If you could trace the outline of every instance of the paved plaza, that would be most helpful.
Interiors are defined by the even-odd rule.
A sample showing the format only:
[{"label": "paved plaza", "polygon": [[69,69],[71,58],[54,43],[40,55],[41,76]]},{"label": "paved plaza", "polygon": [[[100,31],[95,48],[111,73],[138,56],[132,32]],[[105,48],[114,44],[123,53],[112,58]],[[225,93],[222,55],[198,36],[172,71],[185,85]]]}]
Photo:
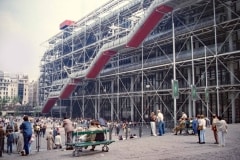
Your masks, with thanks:
[{"label": "paved plaza", "polygon": [[[41,147],[38,153],[36,150],[35,141],[32,147],[33,149],[31,155],[27,156],[21,156],[14,152],[13,154],[9,155],[5,153],[3,155],[0,159],[5,160],[21,160],[25,159],[30,160],[72,160],[76,159],[87,160],[150,160],[194,160],[208,160],[206,159],[215,160],[240,160],[240,124],[231,124],[230,123],[226,140],[226,147],[219,147],[218,145],[214,144],[214,140],[212,132],[208,127],[206,133],[206,144],[197,144],[198,137],[193,135],[175,135],[169,132],[162,136],[150,136],[150,128],[143,128],[143,134],[141,138],[136,138],[124,140],[119,141],[113,133],[112,139],[117,140],[109,146],[109,152],[101,152],[102,146],[97,146],[94,152],[88,149],[83,151],[79,157],[72,157],[72,150],[53,150],[47,151],[46,148],[47,147],[45,138],[41,138]],[[138,129],[132,129],[132,133],[136,133],[138,136]],[[62,135],[64,136],[62,127],[61,129]],[[15,146],[14,149],[15,152]]]}]

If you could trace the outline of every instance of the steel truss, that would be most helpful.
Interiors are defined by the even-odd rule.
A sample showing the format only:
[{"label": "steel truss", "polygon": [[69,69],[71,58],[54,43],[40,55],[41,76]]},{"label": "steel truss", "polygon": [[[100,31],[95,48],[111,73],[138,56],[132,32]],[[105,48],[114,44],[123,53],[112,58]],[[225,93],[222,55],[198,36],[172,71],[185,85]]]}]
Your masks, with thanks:
[{"label": "steel truss", "polygon": [[[240,49],[240,22],[240,2],[227,0],[214,0],[210,1],[203,1],[174,11],[163,19],[145,40],[139,48],[125,48],[118,51],[105,66],[96,79],[85,79],[78,82],[76,87],[70,98],[62,99],[57,102],[59,106],[69,106],[67,111],[71,117],[97,118],[102,117],[111,120],[128,120],[142,122],[147,121],[151,112],[161,109],[170,125],[174,124],[182,111],[186,112],[191,118],[201,113],[210,118],[212,113],[224,116],[226,120],[230,123],[240,122],[240,110],[239,106],[240,102],[240,55],[239,57]],[[128,23],[138,23],[134,21],[124,21],[134,17],[129,15],[136,15],[134,20],[139,21],[140,17],[136,14],[148,7],[152,1],[148,1],[135,1],[123,5],[119,12],[112,12],[110,18],[99,18],[101,14],[106,14],[113,5],[119,5],[126,1],[115,1],[107,3],[108,8],[98,9],[95,16],[92,12],[80,21],[69,31],[64,31],[50,39],[50,43],[46,52],[43,58],[44,65],[42,65],[43,73],[40,79],[40,84],[46,84],[46,86],[40,88],[41,93],[40,98],[42,103],[52,90],[59,90],[64,85],[63,80],[72,76],[81,75],[83,70],[89,67],[93,59],[104,43],[117,40],[126,35],[131,31],[131,25],[124,26],[123,22]],[[179,97],[174,105],[171,81],[175,78],[179,84]],[[196,86],[197,94],[197,99],[192,99],[191,88],[192,84]],[[51,74],[51,80],[47,86],[49,69]],[[48,63],[49,57],[57,57]],[[92,24],[85,24],[91,19]],[[70,34],[65,38],[65,32]],[[54,46],[50,45],[54,39]],[[95,37],[94,41],[88,40]],[[89,42],[95,42],[91,44],[86,44]],[[59,38],[59,42],[55,42]]]}]

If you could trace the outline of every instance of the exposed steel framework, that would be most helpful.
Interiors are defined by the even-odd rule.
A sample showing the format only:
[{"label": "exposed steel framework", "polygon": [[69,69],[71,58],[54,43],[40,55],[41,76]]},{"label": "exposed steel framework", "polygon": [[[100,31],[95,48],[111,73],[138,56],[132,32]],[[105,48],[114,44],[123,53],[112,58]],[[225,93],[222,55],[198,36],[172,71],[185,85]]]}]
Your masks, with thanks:
[{"label": "exposed steel framework", "polygon": [[[42,112],[47,114],[54,105],[61,106],[67,106],[67,113],[60,112],[60,116],[68,114],[72,117],[86,117],[97,118],[102,117],[113,120],[118,119],[125,119],[144,122],[151,111],[161,109],[165,115],[167,120],[176,122],[179,112],[184,111],[191,117],[199,113],[204,114],[209,117],[214,113],[225,116],[229,122],[240,122],[239,96],[240,78],[239,72],[240,68],[239,50],[240,42],[239,20],[240,6],[240,1],[219,0],[205,1],[179,0],[136,0],[130,1],[116,0],[107,3],[74,24],[65,28],[58,34],[49,39],[46,43],[47,49],[42,59],[41,74],[39,81],[39,99],[43,107]],[[178,80],[179,86],[179,99],[172,98],[172,80]],[[193,98],[191,90],[192,86],[196,86],[197,97]]]}]

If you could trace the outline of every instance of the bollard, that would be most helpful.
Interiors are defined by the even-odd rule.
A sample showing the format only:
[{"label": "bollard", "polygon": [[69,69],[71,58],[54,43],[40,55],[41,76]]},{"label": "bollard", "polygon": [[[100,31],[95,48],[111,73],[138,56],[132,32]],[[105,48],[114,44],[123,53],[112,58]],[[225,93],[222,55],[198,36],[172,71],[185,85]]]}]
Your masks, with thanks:
[{"label": "bollard", "polygon": [[38,125],[36,128],[36,134],[37,132],[36,139],[36,148],[39,153],[40,143],[40,128]]},{"label": "bollard", "polygon": [[39,153],[40,145],[40,132],[38,130],[37,136],[38,138],[37,139],[38,143],[37,150]]},{"label": "bollard", "polygon": [[142,127],[143,126],[139,125],[139,135],[140,139],[142,135]]},{"label": "bollard", "polygon": [[112,132],[113,128],[111,126],[109,129],[109,140],[112,140]]},{"label": "bollard", "polygon": [[126,130],[125,135],[126,141],[128,137],[128,130],[129,132],[128,125],[127,123],[126,125],[125,132]]}]

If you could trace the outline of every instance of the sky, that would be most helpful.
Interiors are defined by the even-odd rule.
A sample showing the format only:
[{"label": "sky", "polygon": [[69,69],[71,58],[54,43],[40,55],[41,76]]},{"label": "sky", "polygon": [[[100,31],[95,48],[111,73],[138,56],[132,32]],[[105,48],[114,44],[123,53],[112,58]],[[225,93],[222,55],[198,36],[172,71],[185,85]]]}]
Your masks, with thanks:
[{"label": "sky", "polygon": [[46,49],[41,44],[61,31],[59,29],[59,24],[66,20],[66,19],[76,21],[80,20],[84,16],[93,11],[97,8],[109,1],[110,0],[0,0],[0,67],[0,71],[2,71],[13,74],[25,74],[29,75],[29,81],[35,80],[36,81],[39,75],[40,65],[40,60],[44,53]]}]

